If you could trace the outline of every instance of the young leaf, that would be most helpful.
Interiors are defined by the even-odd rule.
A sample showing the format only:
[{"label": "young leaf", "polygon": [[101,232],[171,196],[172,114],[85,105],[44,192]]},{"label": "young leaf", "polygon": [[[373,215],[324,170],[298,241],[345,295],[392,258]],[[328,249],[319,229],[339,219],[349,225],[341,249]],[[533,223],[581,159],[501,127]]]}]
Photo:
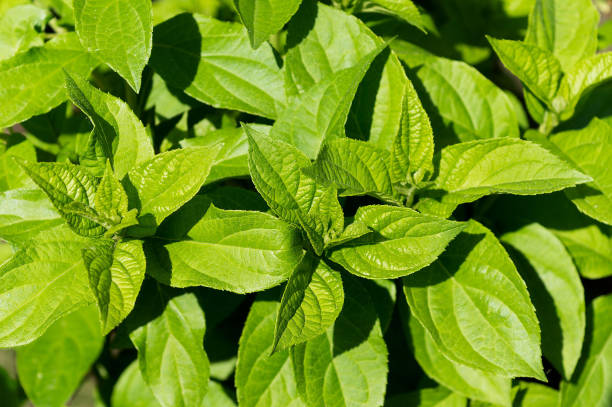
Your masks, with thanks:
[{"label": "young leaf", "polygon": [[[445,125],[451,128],[455,137],[462,141],[500,137],[519,137],[518,122],[511,103],[507,95],[500,89],[475,69],[463,62],[450,60],[442,58],[437,58],[426,63],[418,70],[417,74],[434,106]],[[443,133],[444,129],[440,128],[439,132]]]},{"label": "young leaf", "polygon": [[297,379],[304,400],[309,407],[342,407],[355,406],[372,407],[381,405],[384,399],[388,370],[386,345],[382,333],[373,299],[365,288],[365,284],[373,284],[348,275],[343,279],[345,290],[345,302],[342,310],[334,325],[321,335],[295,347],[291,352]]},{"label": "young leaf", "polygon": [[404,322],[406,331],[410,337],[414,356],[421,367],[430,378],[457,393],[472,399],[488,402],[500,406],[510,406],[511,402],[510,394],[511,379],[492,374],[486,372],[449,359],[444,355],[430,335],[416,319],[411,316],[407,322],[408,311],[406,306]]},{"label": "young leaf", "polygon": [[94,127],[90,142],[100,147],[104,154],[102,165],[110,158],[117,177],[121,179],[135,166],[153,157],[154,153],[152,144],[143,125],[125,102],[92,86],[86,81],[77,77],[72,77],[66,72],[66,86],[70,99],[77,106],[88,116]]},{"label": "young leaf", "polygon": [[262,299],[255,300],[252,305],[242,332],[240,339],[235,379],[238,402],[241,407],[302,407],[306,405],[301,402],[297,390],[295,377],[288,349],[271,354],[274,337],[274,320],[278,310],[278,303]]},{"label": "young leaf", "polygon": [[81,42],[85,48],[107,64],[115,71],[124,78],[137,94],[140,89],[142,72],[150,57],[152,44],[152,34],[153,30],[151,1],[147,0],[74,0],[75,28]]},{"label": "young leaf", "polygon": [[390,159],[388,152],[377,148],[370,143],[346,138],[338,138],[324,144],[313,165],[308,171],[316,179],[326,183],[332,183],[342,191],[344,196],[351,195],[372,195],[386,200],[398,202],[399,198],[393,190],[388,166]]},{"label": "young leaf", "polygon": [[157,279],[176,287],[182,287],[198,285],[239,293],[245,293],[259,291],[275,286],[286,280],[302,258],[301,237],[297,229],[268,214],[252,211],[229,211],[218,209],[211,205],[204,216],[191,228],[187,235],[189,239],[165,245],[172,267],[171,276],[152,271]]},{"label": "young leaf", "polygon": [[537,144],[519,139],[501,138],[454,144],[442,150],[438,177],[435,182],[435,188],[448,192],[442,198],[442,204],[447,206],[439,216],[448,216],[458,204],[474,201],[486,195],[500,193],[523,195],[532,195],[553,192],[591,181],[590,177],[572,168],[566,163]]},{"label": "young leaf", "polygon": [[552,53],[535,45],[516,41],[504,40],[488,37],[488,40],[502,62],[513,74],[517,76],[526,87],[537,97],[551,108],[556,110],[553,105],[553,101],[557,93],[562,75],[561,65]]},{"label": "young leaf", "polygon": [[111,407],[161,407],[157,400],[144,380],[138,366],[138,361],[136,360],[129,365],[121,374],[113,389],[111,400]]},{"label": "young leaf", "polygon": [[181,14],[155,27],[154,34],[154,45],[151,57],[151,65],[160,76],[171,86],[181,90],[198,100],[219,108],[232,109],[275,119],[286,103],[282,76],[271,47],[265,43],[255,51],[250,46],[248,36],[241,24],[223,22],[199,15]]},{"label": "young leaf", "polygon": [[560,396],[558,391],[538,383],[530,382],[520,382],[518,386],[514,388],[515,394],[513,405],[513,407],[559,407],[559,400]]},{"label": "young leaf", "polygon": [[62,224],[63,220],[53,207],[46,195],[40,189],[16,189],[11,191],[0,192],[0,239],[4,240],[20,247],[41,231]]},{"label": "young leaf", "polygon": [[335,188],[331,187],[325,187],[306,174],[302,170],[311,166],[310,160],[294,147],[284,142],[273,139],[247,126],[245,130],[249,139],[249,166],[252,180],[258,191],[266,201],[274,213],[283,219],[304,229],[315,252],[321,255],[326,241],[340,234],[343,228],[343,219],[342,210],[337,200]]},{"label": "young leaf", "polygon": [[139,217],[140,225],[130,229],[131,233],[145,236],[153,233],[158,225],[168,216],[192,198],[199,190],[205,181],[208,175],[221,146],[209,147],[193,147],[169,151],[158,155],[134,168],[129,172],[124,184],[130,200],[131,206],[136,206],[139,211]]},{"label": "young leaf", "polygon": [[82,250],[83,259],[88,271],[89,284],[97,302],[102,331],[105,336],[128,316],[134,306],[144,277],[146,266],[146,261],[142,246],[142,242],[137,240],[121,242],[117,243],[111,240],[102,240]]},{"label": "young leaf", "polygon": [[433,131],[427,115],[411,82],[407,82],[402,103],[402,117],[400,129],[394,140],[392,149],[391,174],[393,182],[398,183],[412,182],[416,184],[428,179],[434,172],[433,162],[434,144]]},{"label": "young leaf", "polygon": [[542,335],[542,350],[544,355],[566,379],[570,379],[580,356],[584,337],[585,317],[584,291],[577,270],[563,245],[555,235],[537,223],[532,223],[514,232],[508,233],[502,236],[502,241],[507,242],[524,255],[534,269],[519,266],[519,271],[526,282],[541,325]]},{"label": "young leaf", "polygon": [[234,4],[242,22],[247,27],[251,44],[256,49],[273,34],[277,33],[290,19],[297,10],[302,0],[261,0],[257,1],[251,0],[233,0]]},{"label": "young leaf", "polygon": [[102,350],[104,338],[96,321],[96,311],[95,306],[87,306],[71,313],[61,318],[52,324],[43,335],[33,342],[17,349],[17,367],[20,382],[29,398],[35,405],[44,406],[63,406],[77,389],[80,383]]},{"label": "young leaf", "polygon": [[421,214],[409,208],[405,208],[381,205],[373,205],[359,208],[355,217],[355,221],[365,224],[372,232],[333,249],[330,255],[330,259],[339,264],[352,273],[361,277],[376,279],[387,278],[396,278],[410,274],[432,263],[444,250],[449,243],[465,228],[464,224]]},{"label": "young leaf", "polygon": [[587,308],[588,323],[584,350],[572,380],[562,382],[561,389],[560,407],[571,407],[579,405],[598,407],[608,407],[612,398],[612,380],[610,380],[610,368],[612,364],[612,321],[610,317],[612,310],[612,294],[596,298]]},{"label": "young leaf", "polygon": [[98,221],[93,220],[96,214],[93,207],[98,180],[84,168],[72,164],[64,163],[31,163],[23,161],[17,161],[39,187],[45,192],[55,207],[73,230],[82,236],[91,237],[99,236],[106,232],[106,227]]},{"label": "young leaf", "polygon": [[0,310],[0,347],[12,347],[30,343],[43,334],[48,327],[64,315],[93,302],[87,279],[87,273],[80,254],[81,250],[88,244],[88,240],[75,234],[65,226],[59,226],[50,230],[44,231],[6,262],[0,265],[0,303],[5,304]]},{"label": "young leaf", "polygon": [[98,214],[116,224],[120,223],[123,217],[128,211],[128,199],[127,195],[118,179],[116,178],[114,173],[110,166],[110,162],[107,162],[106,168],[103,176],[97,188],[93,203],[93,207]]},{"label": "young leaf", "polygon": [[595,118],[585,129],[558,133],[552,136],[549,140],[562,152],[564,157],[583,173],[592,177],[592,181],[564,191],[581,212],[601,222],[612,225],[612,174],[609,169],[612,168],[612,127],[602,120]]},{"label": "young leaf", "polygon": [[292,346],[309,340],[323,333],[337,318],[342,308],[344,300],[344,293],[340,273],[333,270],[322,260],[307,253],[300,264],[293,272],[284,290],[276,320],[273,351],[286,349]]},{"label": "young leaf", "polygon": [[35,5],[25,4],[19,6],[13,7],[0,15],[0,60],[9,58],[20,52],[23,52],[35,46],[41,46],[44,44],[41,32],[49,18],[48,11]]},{"label": "young leaf", "polygon": [[404,291],[413,316],[420,322],[438,346],[443,355],[449,359],[503,377],[527,376],[545,380],[541,359],[540,342],[540,331],[537,318],[525,284],[504,249],[491,232],[475,221],[470,221],[468,228],[454,240],[436,262],[427,268],[403,279]]},{"label": "young leaf", "polygon": [[177,407],[200,406],[207,391],[209,376],[209,361],[203,347],[203,340],[206,328],[204,314],[194,294],[186,293],[168,300],[163,313],[129,335],[138,352],[139,367],[144,379],[160,404],[164,407]]},{"label": "young leaf", "polygon": [[593,3],[589,0],[576,0],[572,1],[556,0],[536,0],[529,17],[529,23],[525,41],[536,45],[551,52],[558,58],[565,72],[582,59],[593,55],[597,48],[597,28],[599,24],[599,14]]},{"label": "young leaf", "polygon": [[0,128],[8,127],[28,119],[33,116],[45,113],[63,102],[67,97],[62,69],[68,69],[76,75],[87,77],[94,67],[98,64],[97,60],[82,48],[75,33],[65,33],[57,36],[42,47],[35,47],[25,52],[0,62]]},{"label": "young leaf", "polygon": [[313,86],[307,91],[293,99],[285,110],[281,113],[271,129],[270,136],[290,143],[295,146],[311,159],[316,158],[322,144],[327,140],[344,136],[344,129],[351,106],[359,85],[375,57],[382,51],[385,45],[380,45],[353,66],[336,72]]}]

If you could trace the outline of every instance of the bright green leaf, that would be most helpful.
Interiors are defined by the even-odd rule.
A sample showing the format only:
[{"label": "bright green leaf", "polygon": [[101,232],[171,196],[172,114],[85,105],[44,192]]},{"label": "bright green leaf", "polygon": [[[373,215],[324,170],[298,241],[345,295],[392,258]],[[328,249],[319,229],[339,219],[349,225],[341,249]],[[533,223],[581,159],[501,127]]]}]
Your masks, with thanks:
[{"label": "bright green leaf", "polygon": [[83,46],[101,60],[105,62],[115,71],[125,79],[136,93],[140,90],[142,72],[151,54],[153,25],[152,20],[152,8],[150,0],[74,0],[75,28]]},{"label": "bright green leaf", "polygon": [[99,176],[103,171],[106,159],[110,159],[116,174],[119,179],[123,178],[127,172],[137,165],[153,157],[154,153],[152,144],[142,124],[127,104],[118,98],[97,89],[81,78],[70,76],[67,72],[66,77],[66,85],[70,99],[77,106],[88,116],[94,127],[90,142],[95,147],[99,147],[104,154],[102,158]]},{"label": "bright green leaf", "polygon": [[531,92],[552,109],[556,110],[553,101],[557,93],[562,75],[561,65],[552,53],[535,45],[516,41],[504,40],[487,37],[490,43],[502,62],[512,73],[518,77]]},{"label": "bright green leaf", "polygon": [[[426,63],[417,71],[417,75],[424,87],[427,94],[445,125],[450,127],[459,141],[467,141],[498,137],[519,137],[518,122],[511,103],[506,94],[474,68],[463,62],[450,60],[442,58],[437,58]],[[434,132],[443,133],[444,129],[437,130],[434,126]]]},{"label": "bright green leaf", "polygon": [[612,173],[610,169],[612,165],[612,127],[596,118],[584,129],[555,134],[549,140],[563,153],[563,157],[573,164],[578,170],[591,177],[593,181],[564,191],[581,212],[601,222],[612,225]]},{"label": "bright green leaf", "polygon": [[166,245],[172,268],[171,275],[153,274],[157,279],[176,287],[182,287],[199,285],[239,293],[260,291],[279,284],[287,279],[302,258],[301,237],[297,229],[270,215],[254,211],[226,211],[211,206],[206,213],[189,231],[186,240]]},{"label": "bright green leaf", "polygon": [[69,69],[73,74],[86,77],[98,63],[96,59],[85,51],[80,44],[75,33],[65,33],[58,36],[41,47],[36,47],[0,62],[0,129],[23,121],[33,116],[45,113],[67,99],[63,69]]},{"label": "bright green leaf", "polygon": [[104,342],[104,338],[96,321],[96,311],[95,306],[88,306],[73,312],[61,318],[52,324],[43,335],[33,342],[17,349],[17,367],[20,382],[29,398],[36,406],[61,407],[68,401],[100,353]]},{"label": "bright green leaf", "polygon": [[139,211],[140,225],[129,230],[139,235],[145,235],[152,234],[157,226],[167,217],[192,198],[204,183],[219,151],[221,146],[209,147],[195,147],[173,150],[160,154],[132,169],[124,181],[124,185],[130,199],[130,206],[136,206]]},{"label": "bright green leaf", "polygon": [[248,30],[251,43],[254,48],[258,48],[269,36],[278,32],[290,19],[297,10],[302,0],[232,0],[242,21]]},{"label": "bright green leaf", "polygon": [[296,381],[288,349],[271,354],[274,337],[275,316],[278,310],[278,303],[258,298],[252,305],[241,335],[238,353],[235,381],[239,405],[243,407],[302,407],[306,405],[300,400],[296,386]]},{"label": "bright green leaf", "polygon": [[209,361],[203,347],[203,341],[206,328],[204,314],[194,294],[186,293],[168,300],[163,313],[129,335],[138,351],[139,367],[144,379],[161,405],[165,407],[187,407],[200,406],[206,393],[209,377]]},{"label": "bright green leaf", "polygon": [[144,380],[138,366],[138,361],[136,360],[129,365],[123,372],[119,378],[113,389],[111,403],[111,407],[160,407],[152,392]]},{"label": "bright green leaf", "polygon": [[19,143],[12,145],[3,151],[0,148],[0,192],[14,189],[32,187],[34,186],[27,174],[20,166],[16,166],[12,157],[18,157],[28,161],[36,161],[36,152],[34,146],[28,141],[23,141]]},{"label": "bright green leaf", "polygon": [[[420,389],[409,393],[399,394],[390,398],[388,403],[385,404],[386,407],[404,407],[408,406],[427,407],[466,407],[468,399],[443,387],[439,385],[439,387]],[[470,404],[476,406],[475,401],[471,401]]]},{"label": "bright green leaf", "polygon": [[88,271],[90,289],[94,294],[98,307],[102,332],[105,335],[118,325],[132,311],[145,274],[146,261],[142,246],[142,242],[137,240],[116,243],[111,240],[101,240],[83,250],[83,259]]},{"label": "bright green leaf", "polygon": [[609,407],[612,399],[612,380],[609,379],[612,366],[612,320],[610,316],[612,312],[612,294],[596,298],[587,308],[587,332],[583,354],[571,381],[567,382],[562,382],[560,407],[574,407],[580,405],[596,407]]},{"label": "bright green leaf", "polygon": [[293,272],[284,290],[276,321],[273,350],[282,350],[311,339],[325,332],[337,318],[342,308],[344,300],[344,293],[340,273],[331,269],[324,261],[315,257],[307,253],[302,262]]},{"label": "bright green leaf", "polygon": [[1,14],[0,21],[0,60],[12,57],[20,52],[26,51],[35,46],[43,46],[43,39],[41,33],[49,16],[48,11],[33,5],[28,4],[14,7]]},{"label": "bright green leaf", "polygon": [[[396,15],[412,25],[424,31],[425,31],[425,23],[419,10],[412,0],[374,0],[374,2],[382,7],[392,14]],[[368,8],[364,11],[380,11],[376,8],[372,9]]]},{"label": "bright green leaf", "polygon": [[530,382],[520,382],[513,403],[513,407],[559,407],[559,392],[547,386],[538,383]]},{"label": "bright green leaf", "polygon": [[522,253],[534,269],[519,266],[519,271],[526,282],[540,322],[542,333],[542,350],[544,355],[565,378],[570,378],[580,356],[584,337],[585,317],[584,291],[577,271],[569,255],[558,238],[551,232],[537,223],[532,223],[518,230],[502,236],[502,241],[506,242]]},{"label": "bright green leaf", "polygon": [[245,28],[240,24],[224,22],[198,15],[182,14],[156,26],[154,33],[154,46],[150,64],[163,79],[172,87],[182,90],[196,99],[219,108],[233,109],[275,119],[286,103],[282,76],[271,47],[265,43],[256,50],[251,49]]},{"label": "bright green leaf", "polygon": [[496,375],[508,377],[523,376],[545,380],[541,359],[540,342],[540,331],[537,318],[525,284],[504,249],[491,232],[472,220],[469,227],[450,244],[446,251],[430,266],[403,279],[404,291],[413,316],[423,325],[445,357],[464,364]]},{"label": "bright green leaf", "polygon": [[345,304],[335,324],[321,335],[293,348],[292,357],[298,383],[303,398],[309,407],[346,407],[350,406],[371,407],[380,406],[384,399],[388,372],[387,357],[387,350],[373,299],[363,285],[369,284],[349,275],[343,278],[345,290]]},{"label": "bright green leaf", "polygon": [[597,48],[597,29],[600,18],[596,8],[591,0],[536,0],[529,17],[529,23],[525,41],[536,45],[551,52],[557,57],[565,72],[579,61],[594,54]]},{"label": "bright green leaf", "polygon": [[432,263],[444,250],[449,243],[465,228],[464,224],[421,214],[409,208],[405,208],[381,205],[373,205],[359,208],[355,217],[356,221],[367,225],[371,232],[334,249],[329,258],[342,266],[352,273],[362,277],[375,279],[386,278],[396,278],[410,274]]},{"label": "bright green leaf", "polygon": [[337,201],[335,188],[331,186],[327,187],[322,185],[306,174],[302,170],[311,166],[311,161],[293,146],[282,141],[276,140],[249,127],[245,127],[249,141],[249,164],[251,177],[258,191],[266,201],[274,213],[283,219],[304,229],[316,253],[321,254],[326,241],[339,235],[343,228],[343,220],[342,209]]}]

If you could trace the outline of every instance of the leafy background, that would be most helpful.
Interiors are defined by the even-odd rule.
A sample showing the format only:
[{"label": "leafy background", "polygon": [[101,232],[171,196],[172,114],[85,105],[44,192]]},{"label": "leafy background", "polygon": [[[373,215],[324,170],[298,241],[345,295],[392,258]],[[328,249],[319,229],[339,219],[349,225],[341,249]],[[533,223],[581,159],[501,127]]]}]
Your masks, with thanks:
[{"label": "leafy background", "polygon": [[[611,6],[607,1],[456,0],[411,1],[322,1],[333,8],[297,1],[262,1],[259,17],[248,0],[171,0],[135,1],[121,13],[100,18],[103,0],[5,0],[0,3],[0,121],[2,131],[0,227],[0,277],[10,275],[10,261],[31,237],[40,242],[63,242],[48,249],[66,265],[85,259],[90,281],[72,281],[72,291],[53,304],[68,312],[85,297],[95,295],[98,306],[90,305],[53,322],[9,332],[18,322],[0,322],[0,345],[18,349],[0,351],[0,397],[10,407],[32,402],[41,406],[98,406],[211,405],[272,405],[431,406],[499,405],[534,406],[612,406],[612,332],[609,321],[612,266],[612,207],[610,93]],[[482,347],[454,342],[454,328],[435,319],[433,308],[447,315],[454,284],[467,288],[479,289],[501,299],[498,308],[521,319],[489,322],[507,327],[513,345],[490,340],[495,333],[477,325],[488,339]],[[215,272],[237,253],[204,249],[218,238],[213,232],[237,226],[248,236],[250,228],[267,228],[274,257],[238,255],[251,261],[221,282]],[[113,245],[109,258],[106,243],[89,247],[79,256],[86,238],[54,232],[64,220],[80,235],[142,237]],[[77,162],[94,175],[78,189],[59,194],[53,180],[84,181],[75,168],[38,166],[34,162]],[[159,342],[178,360],[195,360],[173,369],[156,365]],[[277,174],[303,174],[284,191],[268,183]],[[327,365],[339,369],[328,388],[318,386]],[[224,209],[268,211],[281,219],[257,211],[235,219]],[[292,196],[292,187],[313,194],[305,204]],[[107,271],[114,282],[130,276],[131,286],[104,282]],[[384,229],[390,217],[406,223],[398,229]],[[485,278],[474,274],[483,265],[494,268]],[[318,315],[305,305],[325,301]],[[134,213],[133,193],[125,184],[137,189],[138,213]],[[163,239],[169,258],[162,258],[158,239]],[[227,63],[229,55],[255,64]],[[54,208],[26,174],[53,199]],[[167,274],[167,262],[184,273]],[[77,347],[84,358],[68,362]],[[310,253],[300,261],[301,241]],[[212,41],[222,31],[229,43]],[[336,272],[339,266],[362,279]],[[497,164],[489,174],[481,162]],[[202,249],[200,263],[189,254]],[[400,208],[402,204],[415,207],[421,214]],[[449,284],[447,269],[457,270]],[[139,259],[146,254],[146,275]],[[368,372],[356,376],[354,365]],[[43,269],[35,262],[29,273]],[[206,64],[194,52],[202,50]]]}]

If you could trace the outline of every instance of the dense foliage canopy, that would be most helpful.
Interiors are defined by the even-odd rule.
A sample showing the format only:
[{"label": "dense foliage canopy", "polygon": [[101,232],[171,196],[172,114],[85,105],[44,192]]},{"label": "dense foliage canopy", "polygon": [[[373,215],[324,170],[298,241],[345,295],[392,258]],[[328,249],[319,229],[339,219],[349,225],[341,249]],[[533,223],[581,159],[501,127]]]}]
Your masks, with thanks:
[{"label": "dense foliage canopy", "polygon": [[28,401],[38,407],[86,406],[125,407],[467,407],[612,407],[612,81],[612,24],[606,23],[611,4],[600,0],[180,0],[3,0],[0,4],[0,349],[0,405],[17,407]]}]

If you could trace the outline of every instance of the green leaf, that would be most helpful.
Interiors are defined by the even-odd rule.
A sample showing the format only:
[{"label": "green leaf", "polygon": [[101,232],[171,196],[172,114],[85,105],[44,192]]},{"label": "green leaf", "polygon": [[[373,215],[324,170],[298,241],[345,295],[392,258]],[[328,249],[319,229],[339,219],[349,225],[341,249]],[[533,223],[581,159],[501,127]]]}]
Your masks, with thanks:
[{"label": "green leaf", "polygon": [[612,127],[602,120],[595,118],[585,129],[556,133],[549,140],[563,153],[563,157],[573,164],[577,169],[591,177],[594,181],[574,187],[565,191],[567,197],[571,199],[581,212],[601,222],[612,225],[612,174],[609,170],[612,166]]},{"label": "green leaf", "polygon": [[310,160],[297,149],[291,145],[258,132],[246,125],[245,129],[249,140],[249,166],[252,180],[258,191],[268,204],[273,212],[281,218],[304,229],[315,252],[321,254],[326,242],[340,234],[343,228],[343,218],[342,209],[337,201],[336,190],[333,186],[323,186],[301,170],[311,166]]},{"label": "green leaf", "polygon": [[189,230],[186,240],[165,245],[172,267],[171,276],[158,273],[152,273],[157,279],[176,287],[182,287],[199,285],[239,293],[260,291],[279,284],[288,278],[302,258],[301,237],[297,229],[268,214],[252,211],[234,211],[217,209],[212,204],[203,217]]},{"label": "green leaf", "polygon": [[135,166],[153,157],[154,153],[152,144],[143,125],[127,104],[120,99],[99,90],[91,85],[86,81],[78,77],[72,77],[66,72],[66,86],[70,99],[77,106],[88,116],[94,127],[90,142],[99,147],[104,154],[100,168],[100,176],[107,159],[110,159],[117,177],[121,179]]},{"label": "green leaf", "polygon": [[312,159],[316,158],[322,144],[327,140],[344,136],[344,129],[351,106],[359,85],[375,57],[381,52],[386,45],[382,44],[358,61],[355,65],[332,74],[313,86],[307,91],[292,99],[287,108],[281,113],[271,129],[270,136],[290,143],[298,148],[307,156]]},{"label": "green leaf", "polygon": [[400,129],[394,140],[392,148],[391,175],[394,182],[403,183],[408,182],[416,184],[428,179],[434,172],[433,162],[434,144],[433,130],[426,112],[421,104],[416,91],[411,83],[407,82],[402,103],[402,117]]},{"label": "green leaf", "polygon": [[[409,393],[399,394],[392,397],[389,400],[385,405],[387,407],[404,407],[408,406],[429,407],[466,407],[467,403],[466,398],[447,389],[441,386],[437,386],[439,387],[419,389]],[[472,400],[469,405],[477,405]]]},{"label": "green leaf", "polygon": [[49,229],[62,223],[63,221],[52,205],[46,195],[40,189],[17,189],[3,192],[0,192],[0,239],[4,240],[18,246],[22,246],[42,230]]},{"label": "green leaf", "polygon": [[14,7],[1,14],[0,19],[0,60],[12,57],[18,53],[25,51],[35,46],[41,46],[44,44],[41,32],[44,28],[49,17],[48,10],[29,4]]},{"label": "green leaf", "polygon": [[379,406],[383,403],[386,387],[388,369],[387,360],[387,351],[373,299],[365,288],[367,283],[349,275],[344,278],[345,300],[344,306],[336,322],[322,335],[294,347],[292,354],[298,385],[302,390],[302,396],[309,407]]},{"label": "green leaf", "polygon": [[276,320],[273,351],[286,349],[296,344],[308,341],[326,331],[337,318],[342,308],[344,301],[344,293],[340,273],[331,269],[324,261],[307,253],[302,262],[293,272],[284,290]]},{"label": "green leaf", "polygon": [[[463,62],[450,60],[442,58],[436,58],[425,64],[416,72],[444,125],[452,129],[455,137],[462,141],[500,137],[519,137],[518,122],[511,103],[508,97],[503,91],[472,67]],[[434,126],[434,133],[444,133],[444,129],[437,130]]]},{"label": "green leaf", "polygon": [[528,382],[520,382],[513,403],[513,407],[558,407],[559,403],[559,392],[547,386],[538,383]]},{"label": "green leaf", "polygon": [[404,291],[413,316],[421,323],[444,355],[451,360],[497,375],[507,377],[525,376],[545,380],[541,359],[540,342],[540,331],[537,318],[525,284],[502,246],[488,229],[474,221],[470,221],[469,227],[450,244],[446,251],[428,268],[404,278]]},{"label": "green leaf", "polygon": [[277,33],[290,19],[297,10],[302,0],[261,0],[257,1],[251,0],[233,0],[234,4],[242,22],[247,27],[251,43],[254,48],[257,48],[273,34]]},{"label": "green leaf", "polygon": [[111,407],[160,407],[151,390],[145,382],[139,369],[137,360],[129,365],[121,374],[117,382],[113,388],[111,403]]},{"label": "green leaf", "polygon": [[612,75],[612,53],[603,53],[592,56],[580,61],[570,69],[568,69],[560,84],[559,94],[567,99],[568,105],[563,113],[562,119],[571,117],[582,95],[585,94],[594,87],[608,80]]},{"label": "green leaf", "polygon": [[454,144],[442,150],[438,177],[435,181],[435,188],[447,192],[442,198],[443,209],[439,216],[448,216],[458,204],[474,201],[486,195],[504,193],[520,195],[533,195],[553,192],[591,181],[590,177],[574,169],[557,157],[535,143],[518,139],[500,138]]},{"label": "green leaf", "polygon": [[237,406],[233,398],[229,395],[224,387],[220,384],[212,380],[209,382],[208,391],[205,396],[203,404],[202,402],[202,407],[212,406],[217,407],[235,407]]},{"label": "green leaf", "polygon": [[[315,1],[303,1],[299,10],[289,23],[287,37],[287,52],[284,63],[287,95],[298,95],[308,90],[317,83],[327,81],[329,77],[344,69],[356,66],[363,58],[382,45],[382,41],[359,19],[340,10]],[[347,132],[357,138],[370,141],[384,149],[389,149],[393,138],[398,130],[401,117],[401,106],[402,92],[398,92],[407,80],[404,69],[394,53],[383,50],[373,62],[361,83],[352,104],[347,123]]]},{"label": "green leaf", "polygon": [[288,349],[271,354],[274,337],[274,322],[278,309],[278,302],[270,301],[262,298],[255,301],[252,305],[242,332],[240,339],[235,379],[238,402],[241,407],[299,407],[306,406],[301,402],[297,390],[295,377]]},{"label": "green leaf", "polygon": [[344,196],[357,195],[372,195],[388,201],[398,202],[399,198],[393,189],[388,166],[390,159],[388,151],[379,149],[367,142],[345,138],[331,140],[324,144],[313,165],[308,171],[316,180],[321,180],[322,183],[330,183],[339,188]]},{"label": "green leaf", "polygon": [[587,308],[587,332],[583,354],[571,381],[567,382],[562,382],[560,407],[571,407],[579,405],[598,407],[608,407],[612,398],[612,380],[610,380],[610,368],[612,364],[612,321],[610,317],[612,310],[612,294],[596,298]]},{"label": "green leaf", "polygon": [[18,157],[28,161],[36,161],[36,151],[33,145],[28,141],[22,141],[7,148],[3,152],[0,148],[0,192],[21,188],[33,187],[33,183],[24,170],[20,166],[16,166],[12,157]]},{"label": "green leaf", "polygon": [[45,113],[58,105],[67,99],[63,69],[68,69],[76,75],[87,77],[98,62],[82,48],[75,33],[65,33],[57,36],[42,47],[35,47],[25,52],[0,62],[0,128],[4,128],[23,121],[33,116]]},{"label": "green leaf", "polygon": [[540,224],[534,223],[502,236],[502,241],[510,244],[527,259],[533,268],[519,266],[519,271],[526,282],[540,322],[542,333],[542,350],[544,355],[565,378],[570,378],[580,356],[584,337],[585,317],[584,291],[577,271],[569,255],[558,238]]},{"label": "green leaf", "polygon": [[[396,15],[412,25],[424,31],[425,31],[425,23],[419,10],[412,0],[374,0],[374,2],[382,7],[392,14]],[[369,8],[364,11],[380,11],[376,8],[370,10]]]},{"label": "green leaf", "polygon": [[137,240],[121,242],[117,243],[111,240],[102,240],[84,249],[82,253],[85,265],[87,267],[90,287],[95,297],[98,307],[102,333],[106,335],[128,316],[133,308],[145,275],[146,261],[142,246],[142,242]]},{"label": "green leaf", "polygon": [[82,236],[93,237],[102,235],[106,230],[105,226],[89,217],[85,217],[85,212],[91,211],[94,216],[92,207],[94,203],[96,187],[99,181],[84,168],[68,163],[31,163],[24,161],[17,161],[38,186],[45,192],[55,207],[73,230]]},{"label": "green leaf", "polygon": [[286,101],[282,75],[270,45],[265,43],[256,50],[251,49],[245,28],[240,24],[224,22],[198,15],[181,14],[155,27],[154,34],[154,46],[151,58],[151,66],[171,86],[181,90],[198,100],[216,107],[237,110],[274,119],[284,107]]},{"label": "green leaf", "polygon": [[511,380],[506,378],[483,371],[449,359],[444,355],[430,335],[414,317],[410,317],[408,322],[404,317],[405,330],[409,334],[414,355],[420,366],[430,378],[457,393],[472,399],[489,402],[501,406],[510,406],[511,402],[510,396]]},{"label": "green leaf", "polygon": [[106,63],[115,71],[124,78],[137,94],[140,89],[142,72],[151,54],[153,25],[151,0],[74,0],[75,28],[83,46],[94,55]]},{"label": "green leaf", "polygon": [[0,347],[13,347],[30,343],[43,334],[48,327],[64,315],[92,302],[87,279],[87,273],[80,253],[87,243],[86,239],[75,234],[65,226],[61,226],[45,231],[37,235],[35,240],[19,251],[9,260],[0,266],[0,302],[4,305],[0,310]]},{"label": "green leaf", "polygon": [[96,310],[94,306],[87,306],[65,316],[53,323],[42,336],[30,344],[17,348],[17,365],[19,380],[30,400],[37,406],[62,407],[68,401],[79,386],[82,380],[102,350],[104,338],[96,321]]},{"label": "green leaf", "polygon": [[589,279],[597,279],[612,276],[612,239],[604,234],[597,225],[590,225],[581,228],[577,228],[573,230],[555,230],[554,232],[562,241],[574,260],[579,271],[582,276]]},{"label": "green leaf", "polygon": [[209,361],[203,347],[203,340],[206,328],[204,313],[201,309],[194,294],[186,293],[168,300],[163,313],[131,333],[130,337],[138,351],[139,367],[144,379],[161,405],[167,407],[200,406],[206,393],[209,377]]},{"label": "green leaf", "polygon": [[103,177],[97,187],[96,193],[94,198],[93,207],[98,214],[116,224],[121,223],[122,218],[128,211],[128,197],[121,184],[111,169],[109,161],[107,164]]},{"label": "green leaf", "polygon": [[446,247],[465,227],[464,223],[450,221],[421,214],[409,208],[405,208],[381,205],[359,207],[354,219],[366,225],[372,231],[335,249],[331,252],[330,259],[339,264],[352,273],[361,277],[376,279],[387,278],[396,278],[410,274],[430,264],[443,252]]},{"label": "green leaf", "polygon": [[559,62],[552,53],[535,45],[518,41],[504,40],[487,37],[491,45],[504,65],[515,75],[519,78],[524,85],[538,98],[543,102],[547,104],[551,110],[557,110],[554,105],[553,102],[558,90],[562,75],[562,69]]},{"label": "green leaf", "polygon": [[597,48],[597,29],[600,18],[596,8],[590,0],[576,0],[572,1],[556,0],[536,0],[529,17],[529,23],[525,41],[536,45],[551,52],[557,57],[565,72],[579,61],[594,54]]},{"label": "green leaf", "polygon": [[124,181],[124,186],[129,197],[131,206],[135,206],[139,211],[140,226],[131,228],[130,232],[139,236],[152,234],[157,226],[167,217],[192,198],[204,183],[219,151],[221,146],[212,147],[194,147],[174,150],[159,154],[131,170]]}]

